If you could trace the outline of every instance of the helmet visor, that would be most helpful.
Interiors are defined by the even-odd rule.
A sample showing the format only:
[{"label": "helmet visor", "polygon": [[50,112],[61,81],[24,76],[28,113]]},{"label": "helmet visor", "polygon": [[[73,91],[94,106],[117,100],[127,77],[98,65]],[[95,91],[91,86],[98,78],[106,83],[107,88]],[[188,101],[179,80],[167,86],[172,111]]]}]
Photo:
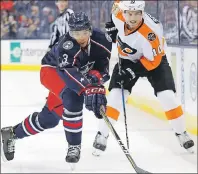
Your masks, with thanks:
[{"label": "helmet visor", "polygon": [[72,37],[78,40],[78,39],[85,38],[89,37],[91,33],[90,30],[82,30],[78,31],[69,31],[71,37]]}]

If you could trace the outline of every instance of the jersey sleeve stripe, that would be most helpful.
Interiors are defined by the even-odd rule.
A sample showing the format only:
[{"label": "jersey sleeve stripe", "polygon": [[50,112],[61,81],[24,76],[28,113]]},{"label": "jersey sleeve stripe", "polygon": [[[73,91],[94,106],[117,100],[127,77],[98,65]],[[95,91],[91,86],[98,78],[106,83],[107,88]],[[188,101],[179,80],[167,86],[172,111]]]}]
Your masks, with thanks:
[{"label": "jersey sleeve stripe", "polygon": [[79,50],[74,57],[74,62],[73,60],[72,66],[74,66],[76,62],[77,59],[76,59],[79,54],[81,51],[82,50]]},{"label": "jersey sleeve stripe", "polygon": [[75,78],[65,69],[64,70],[69,77],[73,80],[79,85],[83,88],[84,88],[86,87],[82,84]]},{"label": "jersey sleeve stripe", "polygon": [[140,58],[140,61],[147,70],[150,71],[156,68],[160,65],[162,58],[162,56],[161,55],[157,55],[156,57],[155,55],[155,60],[154,61],[150,61],[146,58],[144,56]]},{"label": "jersey sleeve stripe", "polygon": [[116,19],[117,18],[122,21],[125,22],[125,20],[123,16],[121,11],[117,13],[119,14],[116,15]]},{"label": "jersey sleeve stripe", "polygon": [[[151,33],[155,33],[145,24],[143,24],[142,27],[140,27],[138,31],[150,44],[152,48],[153,49],[158,50],[159,46],[160,46],[160,42],[158,36],[155,34],[156,35],[156,39],[152,41],[151,42],[148,38],[148,34]],[[156,54],[158,55],[154,56],[154,60],[152,61],[148,60],[147,58],[143,56],[140,60],[143,65],[146,69],[150,71],[151,70],[156,69],[154,68],[158,67],[161,62],[163,54],[163,51],[162,53],[158,53]]]},{"label": "jersey sleeve stripe", "polygon": [[115,0],[112,8],[112,14],[114,14],[116,18],[122,21],[123,22],[125,22],[125,20],[123,16],[123,12],[122,12],[120,8],[119,10],[118,4],[120,1],[121,0]]}]

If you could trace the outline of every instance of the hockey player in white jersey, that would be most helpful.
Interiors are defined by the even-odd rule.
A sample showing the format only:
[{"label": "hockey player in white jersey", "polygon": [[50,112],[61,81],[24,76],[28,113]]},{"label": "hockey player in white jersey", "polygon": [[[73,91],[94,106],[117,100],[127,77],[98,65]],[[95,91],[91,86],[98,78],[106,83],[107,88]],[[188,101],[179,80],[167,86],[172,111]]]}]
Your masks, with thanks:
[{"label": "hockey player in white jersey", "polygon": [[49,51],[56,42],[57,44],[57,42],[61,36],[62,36],[66,33],[67,33],[69,29],[68,22],[69,18],[72,13],[74,13],[73,10],[68,8],[68,0],[56,0],[55,3],[59,11],[59,14],[57,18],[54,23],[53,27],[52,28],[52,32],[50,40]]},{"label": "hockey player in white jersey", "polygon": [[[157,97],[163,108],[170,125],[179,141],[180,145],[192,153],[193,141],[186,132],[184,114],[181,106],[177,100],[175,94],[176,91],[172,72],[166,57],[166,43],[163,34],[162,24],[156,19],[144,11],[145,5],[145,1],[121,1],[119,2],[115,2],[112,9],[112,21],[106,23],[106,29],[108,33],[117,44],[119,63],[116,64],[114,68],[109,87],[110,94],[106,97],[108,102],[106,114],[113,125],[118,120],[122,106],[122,101],[121,82],[124,89],[125,101],[131,93],[132,89],[139,77],[146,77],[151,84]],[[98,132],[93,143],[94,151],[95,155],[100,155],[95,153],[99,151],[105,151],[107,144],[107,139],[109,134],[109,130],[104,120],[100,120]]]}]

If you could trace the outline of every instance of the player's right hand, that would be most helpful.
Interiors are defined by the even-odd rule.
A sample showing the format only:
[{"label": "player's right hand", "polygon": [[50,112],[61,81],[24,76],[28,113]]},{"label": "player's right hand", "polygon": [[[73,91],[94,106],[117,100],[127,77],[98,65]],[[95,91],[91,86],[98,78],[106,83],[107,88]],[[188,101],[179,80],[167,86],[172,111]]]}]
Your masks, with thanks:
[{"label": "player's right hand", "polygon": [[95,70],[90,70],[86,76],[86,77],[90,82],[92,85],[99,85],[103,84],[103,80],[102,76],[99,71]]},{"label": "player's right hand", "polygon": [[115,44],[116,40],[116,37],[118,32],[117,28],[116,28],[114,23],[112,22],[106,22],[105,24],[105,28],[108,35],[111,37],[113,43],[114,42]]},{"label": "player's right hand", "polygon": [[99,86],[90,86],[84,89],[83,93],[85,97],[85,105],[86,109],[87,109],[94,112],[96,117],[100,119],[103,118],[101,114],[100,113],[100,109],[101,105],[105,106],[105,108],[107,104],[106,95],[105,97],[106,91],[103,85]]},{"label": "player's right hand", "polygon": [[128,85],[132,80],[132,78],[133,80],[136,76],[133,70],[130,68],[123,69],[121,68],[120,72],[116,75],[115,79],[118,84]]}]

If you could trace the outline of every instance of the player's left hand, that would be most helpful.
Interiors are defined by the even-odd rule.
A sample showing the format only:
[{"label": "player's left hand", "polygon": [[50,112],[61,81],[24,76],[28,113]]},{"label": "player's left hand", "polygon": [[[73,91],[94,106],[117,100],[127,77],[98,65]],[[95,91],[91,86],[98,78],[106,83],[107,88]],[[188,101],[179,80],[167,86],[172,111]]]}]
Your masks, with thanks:
[{"label": "player's left hand", "polygon": [[83,93],[85,97],[85,107],[89,110],[94,112],[96,117],[100,119],[103,118],[100,113],[100,109],[101,105],[105,106],[105,108],[107,104],[106,95],[105,97],[106,91],[104,87],[104,86],[90,86],[86,88]]},{"label": "player's left hand", "polygon": [[132,78],[133,80],[136,76],[134,72],[131,68],[127,67],[129,68],[121,68],[120,73],[119,71],[115,78],[117,83],[120,84],[122,83],[124,85],[128,85],[132,80]]},{"label": "player's left hand", "polygon": [[118,31],[117,28],[116,28],[114,23],[112,22],[107,22],[105,23],[105,27],[107,34],[111,37],[112,41],[112,42],[116,43],[116,39]]}]

